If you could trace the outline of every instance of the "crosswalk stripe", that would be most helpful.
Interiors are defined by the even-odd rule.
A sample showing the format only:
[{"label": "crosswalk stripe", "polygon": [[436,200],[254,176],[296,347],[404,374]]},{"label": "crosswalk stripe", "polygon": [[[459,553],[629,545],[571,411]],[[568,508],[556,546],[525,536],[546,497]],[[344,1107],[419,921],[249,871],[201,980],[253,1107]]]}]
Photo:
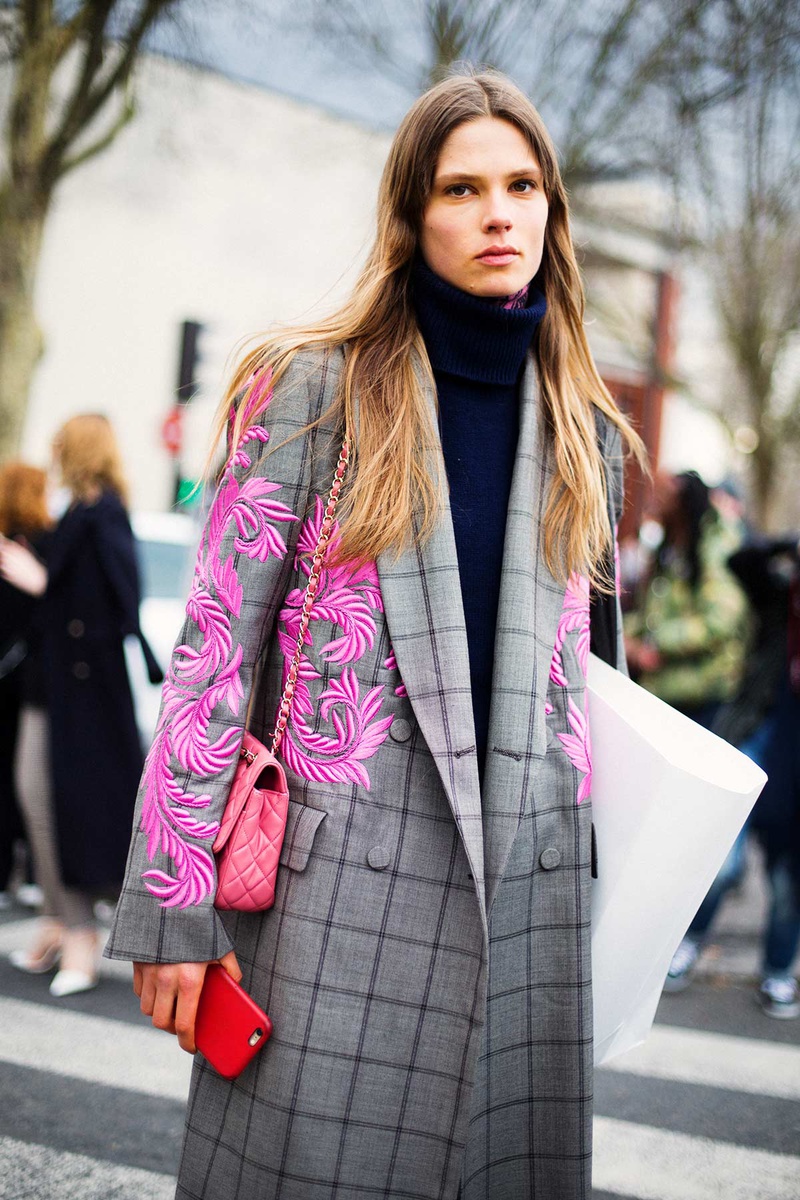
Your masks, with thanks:
[{"label": "crosswalk stripe", "polygon": [[173,1200],[175,1187],[175,1177],[137,1168],[102,1162],[89,1157],[11,1138],[0,1137],[0,1200],[86,1200],[90,1197],[101,1197],[105,1200]]},{"label": "crosswalk stripe", "polygon": [[797,1200],[800,1193],[800,1158],[674,1133],[611,1118],[595,1118],[595,1138],[593,1180],[595,1188],[643,1200],[740,1200]]},{"label": "crosswalk stripe", "polygon": [[[705,1085],[786,1099],[800,1099],[800,1048],[754,1039],[656,1025],[645,1043],[608,1063],[600,1070],[626,1073],[673,1081]],[[800,1198],[800,1182],[796,1194]]]},{"label": "crosswalk stripe", "polygon": [[55,1072],[61,1075],[185,1102],[188,1093],[192,1058],[180,1049],[174,1037],[154,1029],[22,1001],[0,998],[0,1060],[25,1067]]}]

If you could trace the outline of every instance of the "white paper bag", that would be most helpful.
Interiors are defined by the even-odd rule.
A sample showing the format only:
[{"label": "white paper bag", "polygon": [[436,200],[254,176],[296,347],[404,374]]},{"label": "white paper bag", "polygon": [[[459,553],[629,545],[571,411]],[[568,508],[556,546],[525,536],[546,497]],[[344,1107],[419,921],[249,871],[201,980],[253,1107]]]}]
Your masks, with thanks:
[{"label": "white paper bag", "polygon": [[592,942],[595,1044],[595,1064],[600,1064],[644,1041],[650,1029],[671,959],[766,781],[764,772],[739,751],[679,713],[592,655],[587,680],[593,759],[592,804],[597,841],[599,878],[593,884]]}]

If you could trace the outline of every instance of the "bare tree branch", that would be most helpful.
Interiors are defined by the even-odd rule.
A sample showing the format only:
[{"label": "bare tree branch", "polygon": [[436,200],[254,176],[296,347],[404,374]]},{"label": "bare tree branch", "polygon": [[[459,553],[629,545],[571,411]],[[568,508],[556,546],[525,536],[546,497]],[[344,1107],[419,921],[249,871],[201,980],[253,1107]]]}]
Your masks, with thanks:
[{"label": "bare tree branch", "polygon": [[92,159],[110,146],[122,129],[132,120],[136,113],[136,106],[132,92],[128,90],[121,109],[117,117],[105,133],[97,139],[74,154],[62,160],[60,172],[60,178]]}]

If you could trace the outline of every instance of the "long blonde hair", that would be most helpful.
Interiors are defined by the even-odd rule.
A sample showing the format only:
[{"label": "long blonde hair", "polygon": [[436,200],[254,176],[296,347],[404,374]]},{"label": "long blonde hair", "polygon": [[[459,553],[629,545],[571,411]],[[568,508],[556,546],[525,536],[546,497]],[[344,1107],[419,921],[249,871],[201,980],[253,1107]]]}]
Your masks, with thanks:
[{"label": "long blonde hair", "polygon": [[[640,440],[617,407],[597,372],[584,331],[584,293],[569,230],[568,204],[552,141],[535,107],[511,81],[495,71],[449,77],[423,94],[406,115],[393,140],[380,184],[376,239],[350,299],[328,319],[274,334],[241,361],[217,415],[217,441],[228,423],[232,402],[244,391],[230,434],[233,446],[256,416],[264,390],[262,370],[268,366],[274,388],[300,348],[315,345],[333,348],[349,343],[340,389],[325,417],[336,416],[351,441],[350,480],[339,509],[343,524],[337,559],[367,561],[408,544],[413,529],[422,541],[430,534],[439,516],[443,481],[434,468],[437,438],[424,392],[425,377],[433,385],[431,368],[410,300],[410,272],[440,152],[447,137],[462,123],[487,116],[509,121],[526,137],[540,166],[549,207],[542,263],[536,278],[548,301],[536,349],[546,428],[553,442],[555,474],[545,516],[542,550],[549,569],[563,582],[572,570],[588,573],[600,586],[607,585],[603,568],[610,542],[605,475],[592,406],[605,414],[639,458],[643,454]],[[355,396],[359,403],[358,440],[353,440]],[[423,379],[415,368],[415,360],[423,366]]]},{"label": "long blonde hair", "polygon": [[63,482],[77,500],[94,501],[98,492],[107,489],[115,493],[127,505],[128,490],[118,443],[111,423],[103,414],[77,414],[64,424],[54,438],[53,447]]}]

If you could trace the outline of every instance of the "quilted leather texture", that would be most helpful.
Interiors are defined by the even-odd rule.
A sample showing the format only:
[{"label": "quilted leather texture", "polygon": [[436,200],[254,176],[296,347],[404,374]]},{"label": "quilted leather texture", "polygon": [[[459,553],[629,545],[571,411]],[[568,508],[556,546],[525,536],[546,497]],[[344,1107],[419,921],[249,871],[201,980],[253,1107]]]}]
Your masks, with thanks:
[{"label": "quilted leather texture", "polygon": [[[216,908],[246,911],[261,911],[274,905],[276,879],[288,812],[288,787],[283,769],[272,753],[246,731],[242,745],[243,754],[239,761],[218,835],[213,847],[217,860],[217,889],[215,903]],[[271,787],[257,788],[256,783],[266,770]]]}]

